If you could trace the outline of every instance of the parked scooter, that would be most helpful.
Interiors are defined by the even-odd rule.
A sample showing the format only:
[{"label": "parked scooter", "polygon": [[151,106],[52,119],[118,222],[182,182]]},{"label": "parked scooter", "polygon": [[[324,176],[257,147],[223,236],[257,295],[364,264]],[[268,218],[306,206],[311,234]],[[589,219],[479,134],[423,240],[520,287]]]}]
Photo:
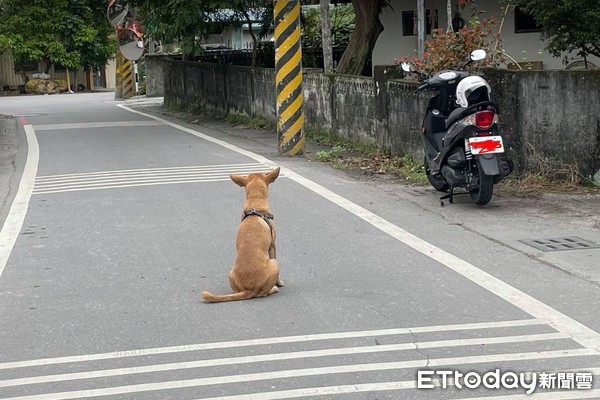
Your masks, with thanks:
[{"label": "parked scooter", "polygon": [[[408,63],[402,63],[403,71],[419,73],[423,79],[417,91],[431,88],[438,92],[429,100],[422,127],[424,148],[424,165],[428,180],[437,191],[450,192],[440,198],[441,206],[447,198],[452,204],[455,194],[469,194],[476,205],[485,205],[492,199],[494,185],[513,171],[513,164],[506,155],[503,139],[498,128],[499,106],[490,100],[491,87],[483,78],[464,71],[444,70],[428,76],[414,70]],[[464,65],[463,69],[472,62],[484,59],[486,54],[485,50],[476,50],[471,53],[470,60]],[[464,188],[467,192],[454,193],[456,188]]]}]

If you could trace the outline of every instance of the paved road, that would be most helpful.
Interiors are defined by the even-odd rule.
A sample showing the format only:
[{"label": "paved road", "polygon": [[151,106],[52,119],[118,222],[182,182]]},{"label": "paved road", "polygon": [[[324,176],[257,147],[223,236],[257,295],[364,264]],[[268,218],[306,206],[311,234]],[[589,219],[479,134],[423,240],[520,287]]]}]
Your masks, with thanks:
[{"label": "paved road", "polygon": [[[353,180],[339,172],[299,159],[284,159],[262,144],[272,138],[246,139],[241,131],[225,136],[212,123],[190,124],[162,115],[150,99],[122,104],[111,101],[112,93],[0,99],[0,120],[28,153],[13,157],[16,167],[4,187],[13,188],[0,239],[0,399],[291,399],[456,399],[469,398],[536,399],[600,398],[600,292],[595,278],[599,249],[573,250],[570,256],[539,255],[516,244],[526,233],[576,235],[598,241],[598,226],[583,223],[568,225],[543,219],[536,228],[510,200],[496,199],[494,207],[476,208],[466,201],[440,210],[433,192]],[[201,302],[199,291],[228,292],[227,274],[234,257],[234,238],[243,202],[243,191],[228,180],[228,174],[267,170],[282,165],[282,175],[271,187],[271,204],[278,227],[278,254],[286,285],[278,295],[251,301],[209,305]],[[536,389],[537,396],[526,396],[524,385],[510,389],[467,389],[458,380],[441,389],[442,375],[433,376],[434,389],[417,389],[417,370],[476,372],[545,372],[554,374],[554,390]],[[141,113],[128,106],[146,108],[154,113]]]}]

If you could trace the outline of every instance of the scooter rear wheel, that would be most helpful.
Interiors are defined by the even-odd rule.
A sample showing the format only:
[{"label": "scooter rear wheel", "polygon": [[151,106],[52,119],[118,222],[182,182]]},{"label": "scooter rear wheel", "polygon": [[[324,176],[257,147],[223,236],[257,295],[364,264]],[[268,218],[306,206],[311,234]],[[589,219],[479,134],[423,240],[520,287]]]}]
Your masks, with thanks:
[{"label": "scooter rear wheel", "polygon": [[424,166],[426,175],[428,180],[433,188],[441,192],[446,192],[448,191],[450,187],[448,183],[445,180],[438,178],[435,177],[430,174],[430,170],[427,163],[427,159],[425,157],[424,159]]},{"label": "scooter rear wheel", "polygon": [[469,191],[470,196],[473,201],[478,205],[485,205],[489,203],[492,197],[493,193],[494,177],[485,174],[481,166],[477,162],[478,182],[479,183],[478,188]]}]

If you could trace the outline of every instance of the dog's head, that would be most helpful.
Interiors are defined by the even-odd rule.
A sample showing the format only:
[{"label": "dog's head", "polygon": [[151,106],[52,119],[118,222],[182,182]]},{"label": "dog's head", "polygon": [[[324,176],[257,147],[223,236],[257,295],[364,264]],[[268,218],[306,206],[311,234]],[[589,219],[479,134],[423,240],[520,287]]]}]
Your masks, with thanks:
[{"label": "dog's head", "polygon": [[268,195],[268,185],[274,182],[278,178],[280,171],[279,167],[266,174],[260,173],[253,173],[247,176],[234,175],[230,175],[231,180],[238,185],[245,188],[247,195],[253,194],[265,197]]}]

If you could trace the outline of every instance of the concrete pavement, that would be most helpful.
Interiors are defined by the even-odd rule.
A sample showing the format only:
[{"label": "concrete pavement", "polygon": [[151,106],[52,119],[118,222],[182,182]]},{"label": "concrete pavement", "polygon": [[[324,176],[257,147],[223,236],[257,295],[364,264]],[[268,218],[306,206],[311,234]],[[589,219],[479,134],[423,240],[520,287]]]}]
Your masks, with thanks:
[{"label": "concrete pavement", "polygon": [[[324,164],[278,157],[272,134],[208,122],[188,124],[144,100],[126,103],[146,108],[152,114],[140,115],[120,108],[106,96],[78,95],[34,100],[42,115],[27,116],[39,144],[39,162],[23,225],[0,279],[0,398],[55,399],[64,398],[199,399],[337,398],[352,399],[448,399],[523,395],[523,389],[513,390],[416,390],[415,370],[428,367],[486,371],[496,368],[518,371],[584,371],[600,374],[598,285],[592,280],[556,267],[551,261],[518,248],[524,233],[547,234],[555,222],[547,218],[535,229],[537,211],[498,198],[493,207],[480,209],[465,201],[440,209],[434,192],[377,181],[358,181]],[[269,299],[218,305],[201,304],[199,290],[229,291],[226,279],[243,193],[226,178],[228,173],[270,168],[275,163],[285,168],[270,192],[279,232],[278,247],[286,288]],[[554,227],[559,234],[595,235],[598,229],[567,217],[569,224]],[[568,389],[539,394],[546,399],[571,398]],[[590,391],[576,391],[578,398],[598,398],[597,383]],[[0,103],[0,108],[28,109],[30,104]],[[598,257],[592,249],[567,251]],[[560,215],[552,207],[543,215]]]},{"label": "concrete pavement", "polygon": [[[438,215],[443,219],[445,225],[458,225],[481,236],[498,242],[527,256],[546,263],[550,268],[557,268],[600,285],[600,263],[597,249],[569,251],[555,251],[533,247],[525,241],[576,236],[600,246],[600,194],[556,193],[548,192],[536,197],[517,197],[496,188],[493,200],[488,207],[473,207],[468,198],[457,197],[455,205],[439,206],[439,193],[429,187],[411,186],[401,184],[385,176],[361,176],[355,173],[347,174],[343,175],[389,195],[422,207],[426,212]],[[277,157],[277,141],[272,132],[252,129],[242,126],[232,126],[228,123],[177,112],[173,112],[161,106],[160,100],[140,98],[130,102],[134,108],[180,122],[208,127],[226,140],[270,158]],[[303,174],[310,176],[318,175],[323,169],[332,170],[327,164],[319,162],[316,153],[324,148],[307,140],[305,157],[287,160],[294,168],[300,168]]]}]

